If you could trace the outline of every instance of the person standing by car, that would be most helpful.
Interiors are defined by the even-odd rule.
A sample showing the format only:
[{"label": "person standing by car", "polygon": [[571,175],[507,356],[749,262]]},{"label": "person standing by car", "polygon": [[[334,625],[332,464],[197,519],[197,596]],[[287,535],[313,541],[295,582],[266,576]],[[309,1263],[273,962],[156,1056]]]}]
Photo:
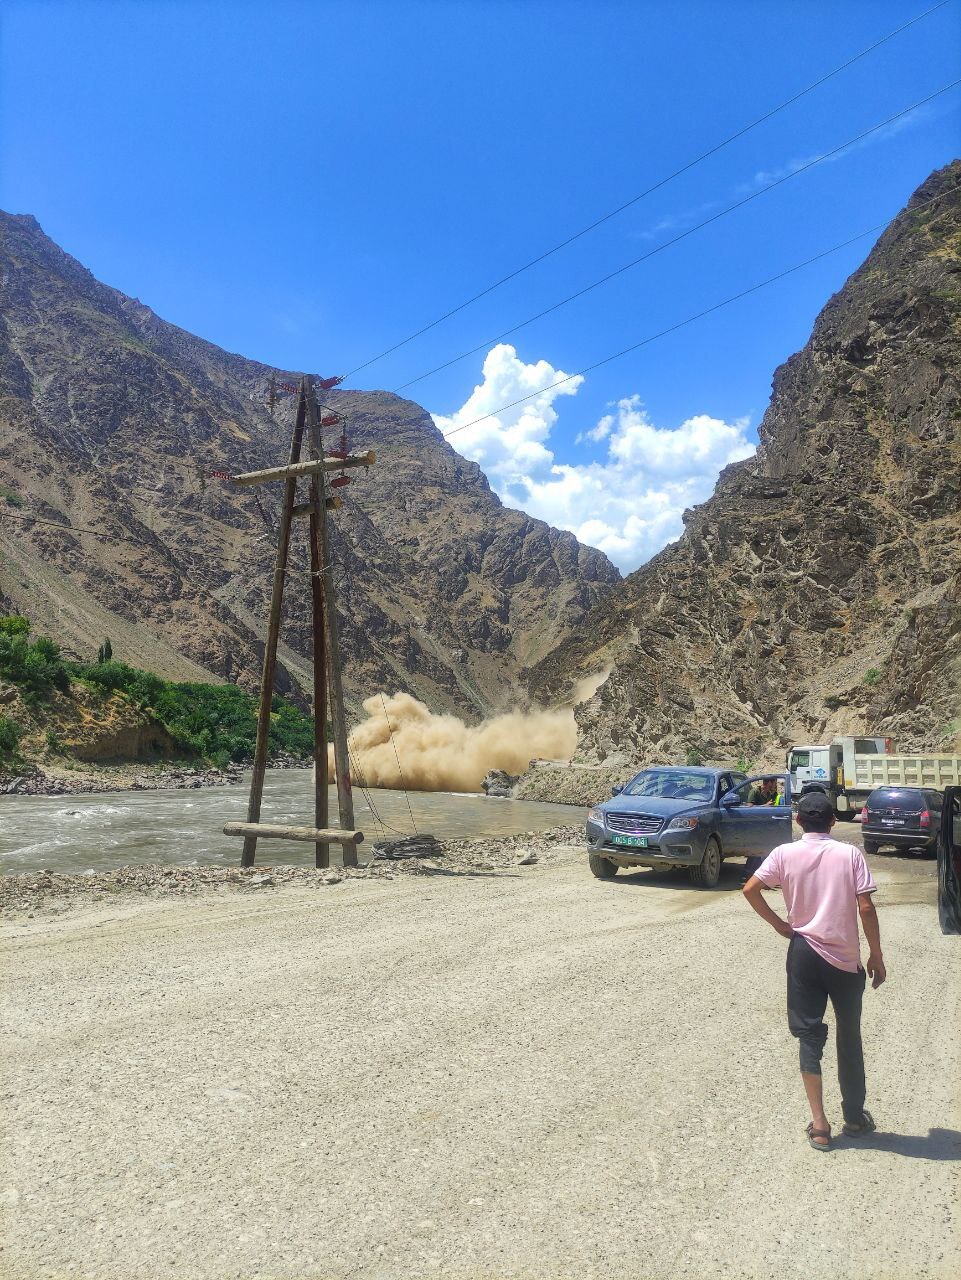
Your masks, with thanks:
[{"label": "person standing by car", "polygon": [[[845,1134],[856,1138],[877,1128],[864,1106],[866,1088],[860,1023],[865,971],[860,965],[859,916],[869,948],[867,971],[875,989],[885,981],[886,971],[881,949],[879,923],[872,897],[876,887],[863,855],[855,846],[830,839],[835,817],[830,801],[823,793],[813,792],[801,798],[796,817],[804,833],[801,840],[775,847],[742,890],[753,909],[789,941],[787,960],[787,1009],[790,1032],[799,1040],[800,1071],[813,1118],[806,1131],[811,1146],[820,1152],[831,1149],[831,1128],[823,1109],[821,1059],[828,1032],[823,1017],[829,997],[835,1013],[838,1066]],[[781,888],[787,909],[786,922],[763,899],[763,888]]]}]

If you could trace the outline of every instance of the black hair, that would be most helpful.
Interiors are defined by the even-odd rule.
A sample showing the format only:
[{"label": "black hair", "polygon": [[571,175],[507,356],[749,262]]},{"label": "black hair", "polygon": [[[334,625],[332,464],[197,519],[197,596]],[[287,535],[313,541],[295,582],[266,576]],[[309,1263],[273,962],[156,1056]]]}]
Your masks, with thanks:
[{"label": "black hair", "polygon": [[797,816],[797,822],[804,832],[827,834],[832,830],[834,815],[830,813],[816,815],[804,814],[799,812]]}]

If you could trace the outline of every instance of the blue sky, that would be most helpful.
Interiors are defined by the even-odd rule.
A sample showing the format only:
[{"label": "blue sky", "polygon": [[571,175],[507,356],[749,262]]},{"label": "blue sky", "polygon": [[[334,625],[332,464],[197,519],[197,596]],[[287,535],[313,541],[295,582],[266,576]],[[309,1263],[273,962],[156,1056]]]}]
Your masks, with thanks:
[{"label": "blue sky", "polygon": [[[107,282],[149,303],[158,314],[233,351],[288,368],[331,374],[351,369],[691,159],[931,4],[874,0],[606,2],[362,3],[72,3],[6,0],[0,31],[0,206],[37,216],[47,233]],[[954,0],[784,112],[602,227],[352,379],[349,385],[392,389],[470,347],[485,349],[408,390],[448,428],[600,358],[895,214],[928,173],[959,153],[958,89],[836,159],[818,166],[514,336],[488,355],[489,339],[813,156],[821,155],[961,76],[961,0]],[[681,508],[708,495],[720,465],[751,450],[776,366],[805,342],[818,309],[868,252],[867,240],[589,376],[566,391],[452,437],[452,443],[480,461],[506,500],[574,530],[631,569],[678,532]]]}]

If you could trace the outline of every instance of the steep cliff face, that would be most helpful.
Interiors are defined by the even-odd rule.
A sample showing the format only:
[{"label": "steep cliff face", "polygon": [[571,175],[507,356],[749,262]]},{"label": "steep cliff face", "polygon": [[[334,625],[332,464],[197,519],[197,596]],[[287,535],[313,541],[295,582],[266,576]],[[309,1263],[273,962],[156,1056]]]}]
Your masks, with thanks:
[{"label": "steep cliff face", "polygon": [[624,582],[586,621],[581,631],[534,668],[531,685],[542,694],[557,694],[575,676],[610,668],[610,676],[578,714],[581,758],[591,762],[682,758],[692,749],[709,758],[774,757],[786,743],[869,729],[890,735],[907,748],[961,750],[961,161],[931,176],[881,238],[863,265],[825,307],[805,348],[777,370],[756,457],[725,470],[710,501],[686,514],[684,536]]},{"label": "steep cliff face", "polygon": [[[107,634],[118,657],[176,679],[230,678],[252,688],[258,678],[278,512],[279,488],[235,491],[210,474],[278,465],[287,458],[293,405],[282,401],[273,421],[264,407],[267,382],[275,371],[217,348],[161,320],[143,304],[103,285],[46,237],[32,217],[0,215],[0,596],[75,653],[88,657]],[[418,405],[386,393],[334,392],[326,403],[348,417],[352,446],[377,449],[378,465],[345,490],[345,506],[331,522],[340,587],[348,696],[355,706],[376,687],[406,688],[436,708],[478,713],[505,706],[521,689],[520,670],[550,653],[619,578],[608,559],[565,534],[502,506],[477,466],[458,457]],[[281,658],[280,686],[310,685],[305,539],[297,535]],[[77,532],[4,518],[2,513],[69,523]]]}]

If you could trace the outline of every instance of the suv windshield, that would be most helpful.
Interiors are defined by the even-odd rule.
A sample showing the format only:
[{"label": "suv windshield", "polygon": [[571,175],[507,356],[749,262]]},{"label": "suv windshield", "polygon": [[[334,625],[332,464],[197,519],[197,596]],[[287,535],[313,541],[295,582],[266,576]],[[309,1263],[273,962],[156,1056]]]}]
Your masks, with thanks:
[{"label": "suv windshield", "polygon": [[700,800],[709,801],[713,799],[715,782],[713,777],[707,775],[695,774],[675,769],[651,769],[643,772],[633,779],[624,789],[623,795],[632,796],[670,798],[696,801]]}]

